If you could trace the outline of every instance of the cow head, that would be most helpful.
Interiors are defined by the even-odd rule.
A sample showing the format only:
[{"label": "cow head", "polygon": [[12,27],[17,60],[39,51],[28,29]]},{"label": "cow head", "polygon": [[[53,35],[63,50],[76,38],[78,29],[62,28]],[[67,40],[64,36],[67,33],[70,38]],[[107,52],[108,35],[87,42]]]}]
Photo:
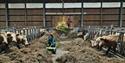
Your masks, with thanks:
[{"label": "cow head", "polygon": [[0,39],[2,39],[2,42],[7,44],[8,43],[7,38],[5,34],[0,34],[1,38]]},{"label": "cow head", "polygon": [[20,43],[21,43],[25,45],[29,45],[29,43],[27,39],[26,35],[22,35],[18,34],[16,36],[19,44]]},{"label": "cow head", "polygon": [[91,46],[93,47],[97,47],[102,45],[103,41],[102,40],[103,38],[102,37],[98,37],[95,41],[91,40]]},{"label": "cow head", "polygon": [[11,32],[7,32],[7,36],[8,40],[7,38],[8,41],[17,42],[16,37],[16,33]]},{"label": "cow head", "polygon": [[99,43],[98,41],[91,40],[91,47],[97,47]]}]

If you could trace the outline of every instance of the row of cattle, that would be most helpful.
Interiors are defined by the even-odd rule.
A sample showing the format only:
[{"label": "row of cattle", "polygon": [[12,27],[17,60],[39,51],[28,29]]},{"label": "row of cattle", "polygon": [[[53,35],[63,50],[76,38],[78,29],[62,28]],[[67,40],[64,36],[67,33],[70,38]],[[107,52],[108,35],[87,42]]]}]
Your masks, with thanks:
[{"label": "row of cattle", "polygon": [[20,49],[21,48],[20,45],[21,44],[25,46],[30,44],[29,43],[27,39],[26,35],[21,34],[17,34],[13,32],[0,32],[0,52],[5,51],[7,51],[11,46],[15,46]]},{"label": "row of cattle", "polygon": [[82,37],[86,42],[86,40],[90,40],[91,46],[92,47],[96,48],[100,50],[103,50],[103,48],[107,48],[106,53],[107,54],[109,54],[109,51],[113,50],[115,52],[113,53],[119,52],[123,54],[124,56],[125,54],[125,35],[123,32],[122,37],[120,33],[121,32],[115,32],[105,31],[99,30],[101,31],[92,31],[92,32],[89,30],[83,30],[82,32],[78,32],[77,35],[77,37]]},{"label": "row of cattle", "polygon": [[[17,47],[19,49],[22,47],[28,46],[30,43],[28,40],[27,35],[21,33],[11,32],[0,32],[0,54],[2,52],[6,52],[12,47]],[[38,34],[41,36],[41,33],[42,35],[45,30],[46,29],[44,29],[40,29],[40,32],[42,32]]]},{"label": "row of cattle", "polygon": [[118,52],[120,48],[120,47],[117,46],[119,45],[123,45],[121,46],[122,50],[119,51],[122,52],[123,55],[125,55],[125,35],[121,38],[124,39],[120,42],[118,41],[119,39],[119,35],[117,35],[113,34],[115,35],[110,35],[98,37],[94,40],[91,40],[91,46],[94,47],[99,48],[97,49],[102,50],[103,47],[107,47],[108,48],[106,52],[107,55],[111,49],[115,52],[114,53]]}]

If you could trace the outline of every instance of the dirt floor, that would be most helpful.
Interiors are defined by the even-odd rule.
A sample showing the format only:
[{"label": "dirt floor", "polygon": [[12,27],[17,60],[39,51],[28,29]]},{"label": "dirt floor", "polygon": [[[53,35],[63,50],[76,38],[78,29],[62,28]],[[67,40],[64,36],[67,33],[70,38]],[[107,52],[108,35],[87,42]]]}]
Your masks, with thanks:
[{"label": "dirt floor", "polygon": [[97,51],[96,49],[90,47],[90,43],[88,41],[84,41],[80,38],[78,38],[68,41],[64,41],[60,44],[62,44],[61,48],[62,47],[64,51],[69,51],[69,52],[60,57],[56,59],[57,63],[125,63],[125,58],[115,57],[116,56],[112,57],[104,56],[104,52]]},{"label": "dirt floor", "polygon": [[59,45],[57,49],[57,53],[55,54],[50,53],[52,52],[47,51],[46,47],[47,43],[47,35],[44,35],[44,36],[40,38],[33,41],[32,40],[32,44],[27,47],[21,48],[23,49],[11,48],[11,52],[7,53],[0,54],[0,63],[125,63],[125,58],[115,57],[108,57],[103,55],[103,52],[99,51],[98,51],[95,49],[90,47],[90,43],[87,41],[83,41],[83,39],[79,38],[69,39],[59,40],[58,38]]}]

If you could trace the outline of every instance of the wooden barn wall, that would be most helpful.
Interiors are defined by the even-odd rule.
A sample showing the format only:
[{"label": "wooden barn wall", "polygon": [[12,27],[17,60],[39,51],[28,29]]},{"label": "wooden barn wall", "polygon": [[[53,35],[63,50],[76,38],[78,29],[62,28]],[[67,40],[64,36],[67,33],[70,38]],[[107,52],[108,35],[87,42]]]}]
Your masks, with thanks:
[{"label": "wooden barn wall", "polygon": [[[104,26],[108,26],[113,25],[117,26],[118,24],[117,25],[119,18],[119,9],[112,9],[106,8],[108,9],[102,9],[102,17],[101,19],[101,14],[100,9],[84,9],[84,13],[85,11],[86,13],[84,16],[84,26],[90,26],[88,25],[95,26],[93,25],[101,26],[99,25]],[[102,23],[101,21],[102,19]]]},{"label": "wooden barn wall", "polygon": [[[91,25],[95,26],[93,25],[98,25],[102,24],[103,27],[104,26],[108,26],[112,25],[112,24],[116,26],[118,25],[119,17],[119,8],[103,8],[102,11],[102,23],[101,22],[101,18],[100,9],[96,8],[91,9],[87,8],[85,9],[84,10],[84,14],[85,12],[84,19],[84,25],[87,26]],[[25,9],[9,9],[9,25],[12,26],[43,26],[43,20],[42,13],[42,9],[38,9],[34,8],[36,9],[27,9],[27,15],[25,18]],[[49,27],[56,26],[56,25],[59,20],[59,17],[62,15],[47,15],[46,18],[46,23],[47,27]],[[55,12],[53,13],[59,12],[63,12],[63,11],[67,13],[74,13],[81,12],[81,10],[79,9],[63,9],[65,10],[59,9],[47,9],[46,12]],[[1,24],[0,26],[5,26],[5,9],[0,9],[0,24]],[[78,26],[80,23],[80,15],[73,15],[73,18],[74,26]],[[124,12],[123,17],[123,26],[125,26],[125,9],[124,7],[123,14]]]},{"label": "wooden barn wall", "polygon": [[123,10],[123,18],[122,16],[123,20],[123,26],[125,26],[125,7]]},{"label": "wooden barn wall", "polygon": [[[42,10],[40,9],[27,9],[27,13],[25,13],[25,9],[10,9],[9,12],[10,19],[8,20],[10,21],[9,25],[12,26],[42,26],[42,18],[43,20],[42,15]],[[25,16],[26,15],[28,16]]]},{"label": "wooden barn wall", "polygon": [[[96,25],[101,26],[99,25],[106,26],[114,25],[117,26],[118,25],[119,17],[119,8],[103,8],[102,11],[102,18],[99,16],[101,16],[100,9],[99,8],[95,8],[89,9],[91,8],[87,8],[85,9],[84,10],[84,15],[85,13],[84,18],[84,23],[82,23],[86,26],[92,25],[92,26]],[[80,9],[63,9],[65,10],[57,9],[59,10],[55,9],[48,9],[47,12],[55,12],[56,13],[61,12],[65,11],[63,12],[69,13],[73,12],[73,13],[77,12],[75,13],[80,12]],[[75,20],[79,22],[80,24],[80,14],[78,19],[77,17]],[[74,14],[73,16],[75,16]],[[102,23],[101,21],[102,19]],[[77,25],[79,25],[78,23]]]},{"label": "wooden barn wall", "polygon": [[[58,23],[63,21],[63,17],[63,16],[52,16],[51,20],[52,18],[52,24],[54,27],[57,26]],[[72,18],[70,18],[73,23],[73,25],[74,27],[78,27],[79,22],[80,18],[80,16],[70,16]],[[69,16],[65,16],[64,17],[65,18],[64,21],[67,21]]]},{"label": "wooden barn wall", "polygon": [[0,9],[0,27],[5,26],[5,21],[4,23],[5,19],[5,9]]}]

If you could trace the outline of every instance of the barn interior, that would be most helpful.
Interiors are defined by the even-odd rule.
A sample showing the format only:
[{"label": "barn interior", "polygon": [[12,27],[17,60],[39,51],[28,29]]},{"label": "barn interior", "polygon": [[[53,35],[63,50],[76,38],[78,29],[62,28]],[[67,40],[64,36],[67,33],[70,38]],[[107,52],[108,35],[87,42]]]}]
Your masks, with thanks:
[{"label": "barn interior", "polygon": [[[125,10],[125,0],[0,0],[0,63],[125,63]],[[53,36],[51,41],[49,42],[50,36]]]}]

